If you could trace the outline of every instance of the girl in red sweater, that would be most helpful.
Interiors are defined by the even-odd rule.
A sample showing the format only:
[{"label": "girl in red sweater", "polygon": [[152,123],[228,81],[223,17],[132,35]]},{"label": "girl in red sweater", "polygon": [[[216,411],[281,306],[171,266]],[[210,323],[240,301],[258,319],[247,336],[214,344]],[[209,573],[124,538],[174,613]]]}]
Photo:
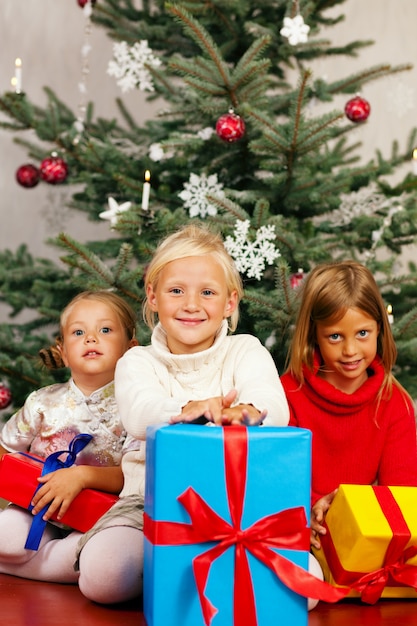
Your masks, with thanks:
[{"label": "girl in red sweater", "polygon": [[373,276],[367,268],[353,261],[320,265],[309,273],[302,288],[300,307],[290,351],[288,370],[281,378],[290,408],[290,425],[306,428],[312,431],[312,487],[311,544],[320,549],[320,536],[326,532],[322,523],[340,483],[417,486],[417,445],[415,416],[412,400],[391,373],[397,352],[384,303]]}]

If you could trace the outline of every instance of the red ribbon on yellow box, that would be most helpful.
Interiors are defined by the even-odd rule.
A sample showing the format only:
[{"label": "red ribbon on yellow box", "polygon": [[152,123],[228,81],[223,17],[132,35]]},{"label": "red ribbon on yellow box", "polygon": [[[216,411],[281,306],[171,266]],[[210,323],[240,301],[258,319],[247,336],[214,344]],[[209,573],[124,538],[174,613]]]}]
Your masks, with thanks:
[{"label": "red ribbon on yellow box", "polygon": [[209,626],[217,611],[205,594],[205,590],[212,563],[231,546],[235,546],[234,614],[234,626],[257,626],[257,621],[253,585],[246,551],[250,552],[272,570],[289,589],[303,596],[334,602],[346,596],[347,590],[334,587],[314,577],[302,568],[270,548],[310,550],[310,531],[303,506],[289,509],[262,518],[246,529],[241,529],[246,483],[248,447],[247,427],[224,427],[225,482],[232,523],[225,521],[190,487],[177,498],[190,515],[191,524],[153,520],[145,513],[144,524],[144,534],[153,545],[181,545],[218,541],[218,544],[193,559],[193,569],[205,625]]},{"label": "red ribbon on yellow box", "polygon": [[363,601],[369,604],[373,604],[378,601],[387,585],[395,586],[399,584],[417,589],[417,566],[408,564],[408,560],[417,555],[417,545],[407,546],[411,538],[411,534],[400,508],[389,487],[379,487],[372,488],[381,509],[392,531],[392,536],[386,551],[382,567],[368,573],[346,570],[341,562],[328,527],[326,535],[321,537],[321,543],[327,562],[331,567],[331,573],[336,584],[347,586],[352,590],[359,592]]}]

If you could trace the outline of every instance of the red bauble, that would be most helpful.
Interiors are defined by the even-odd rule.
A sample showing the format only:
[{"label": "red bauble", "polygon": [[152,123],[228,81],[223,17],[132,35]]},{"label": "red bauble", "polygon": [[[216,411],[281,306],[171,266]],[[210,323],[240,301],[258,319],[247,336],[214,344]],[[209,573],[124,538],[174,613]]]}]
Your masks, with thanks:
[{"label": "red bauble", "polygon": [[[83,8],[86,4],[87,4],[88,0],[77,0],[79,6]],[[97,0],[91,0],[91,4],[94,5],[96,1]]]},{"label": "red bauble", "polygon": [[356,122],[361,122],[365,121],[368,117],[370,113],[371,108],[369,102],[360,96],[356,96],[348,101],[345,106],[345,113],[349,120]]},{"label": "red bauble", "polygon": [[24,164],[18,168],[15,175],[18,183],[22,186],[26,188],[30,188],[34,187],[39,183],[40,173],[37,167],[32,164]]},{"label": "red bauble", "polygon": [[41,161],[40,170],[41,179],[50,184],[59,184],[65,181],[68,175],[68,166],[66,162],[62,158],[55,155],[50,156]]},{"label": "red bauble", "polygon": [[245,124],[242,118],[231,110],[226,114],[222,115],[218,120],[216,124],[216,133],[223,141],[230,142],[234,142],[240,140],[245,133]]},{"label": "red bauble", "polygon": [[303,269],[299,268],[297,272],[295,273],[290,275],[290,284],[292,289],[295,289],[299,287],[303,280],[304,280],[305,276]]},{"label": "red bauble", "polygon": [[0,410],[2,410],[6,408],[11,404],[12,400],[12,394],[9,388],[4,385],[5,384],[0,384]]}]

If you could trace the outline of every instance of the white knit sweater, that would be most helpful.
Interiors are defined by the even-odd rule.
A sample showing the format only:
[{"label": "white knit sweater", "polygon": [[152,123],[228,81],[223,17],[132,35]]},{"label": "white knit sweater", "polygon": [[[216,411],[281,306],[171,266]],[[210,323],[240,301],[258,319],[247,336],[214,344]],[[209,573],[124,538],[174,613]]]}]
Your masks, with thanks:
[{"label": "white knit sweater", "polygon": [[154,330],[150,346],[133,347],[124,354],[117,364],[115,378],[116,398],[123,426],[131,436],[143,441],[139,451],[129,451],[123,456],[122,465],[125,481],[122,496],[139,493],[144,495],[145,461],[146,448],[145,441],[147,426],[162,423],[167,423],[171,417],[180,414],[183,406],[191,400],[198,400],[227,394],[232,389],[236,389],[238,393],[235,404],[252,404],[259,410],[267,409],[268,414],[264,421],[265,426],[286,426],[289,420],[289,409],[277,370],[271,355],[258,339],[250,335],[227,335],[227,321],[225,320],[213,345],[207,350],[192,354],[173,354],[168,350],[165,332],[159,323]]}]

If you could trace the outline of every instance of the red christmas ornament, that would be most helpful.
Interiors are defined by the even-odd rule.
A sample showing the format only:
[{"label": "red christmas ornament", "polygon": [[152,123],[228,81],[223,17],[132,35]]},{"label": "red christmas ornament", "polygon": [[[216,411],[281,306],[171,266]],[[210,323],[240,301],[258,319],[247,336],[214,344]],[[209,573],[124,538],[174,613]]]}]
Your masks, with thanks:
[{"label": "red christmas ornament", "polygon": [[226,114],[222,115],[218,120],[216,124],[216,133],[223,141],[230,142],[234,142],[240,140],[245,133],[245,124],[242,118],[231,110]]},{"label": "red christmas ornament", "polygon": [[40,178],[40,173],[37,167],[32,164],[24,164],[18,168],[15,175],[17,181],[22,187],[29,188],[35,187],[38,183]]},{"label": "red christmas ornament", "polygon": [[[79,6],[82,8],[87,4],[88,0],[77,0]],[[94,5],[96,1],[97,0],[91,0],[91,4]]]},{"label": "red christmas ornament", "polygon": [[12,394],[9,388],[4,385],[5,384],[0,384],[0,410],[2,410],[6,408],[11,404],[12,400]]},{"label": "red christmas ornament", "polygon": [[345,113],[349,120],[356,122],[361,122],[365,121],[368,117],[370,113],[371,108],[369,102],[363,98],[358,95],[348,101],[345,106]]},{"label": "red christmas ornament", "polygon": [[299,268],[297,272],[295,273],[290,275],[290,284],[292,289],[297,289],[300,285],[305,277],[305,275],[303,269]]},{"label": "red christmas ornament", "polygon": [[42,179],[46,182],[50,184],[59,184],[65,181],[68,175],[68,166],[66,162],[62,158],[57,156],[56,154],[52,154],[51,157],[47,157],[41,162],[40,169],[40,175]]}]

